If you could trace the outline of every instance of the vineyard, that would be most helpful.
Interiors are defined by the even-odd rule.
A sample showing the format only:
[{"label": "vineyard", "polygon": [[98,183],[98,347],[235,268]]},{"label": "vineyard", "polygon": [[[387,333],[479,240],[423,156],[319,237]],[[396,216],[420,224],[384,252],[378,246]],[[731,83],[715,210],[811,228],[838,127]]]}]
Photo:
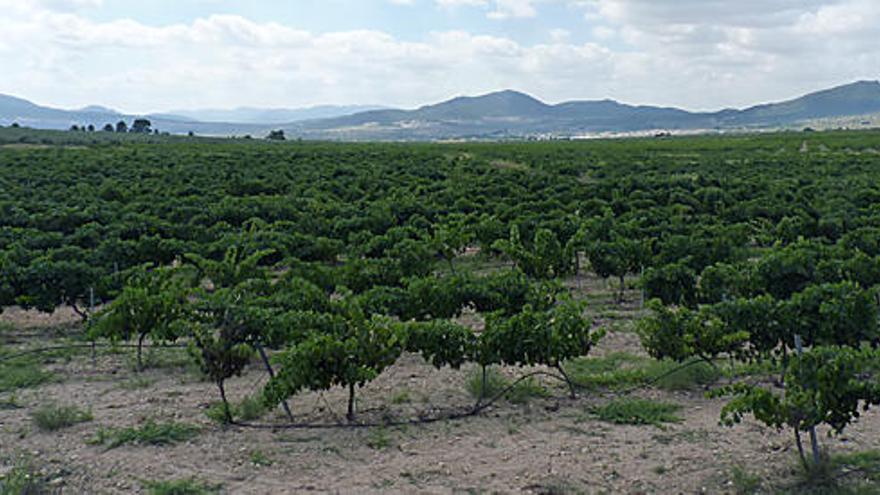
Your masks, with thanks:
[{"label": "vineyard", "polygon": [[281,492],[528,493],[880,493],[880,343],[880,132],[836,132],[542,143],[356,144],[167,138],[88,141],[71,133],[0,129],[0,493],[277,493]]}]

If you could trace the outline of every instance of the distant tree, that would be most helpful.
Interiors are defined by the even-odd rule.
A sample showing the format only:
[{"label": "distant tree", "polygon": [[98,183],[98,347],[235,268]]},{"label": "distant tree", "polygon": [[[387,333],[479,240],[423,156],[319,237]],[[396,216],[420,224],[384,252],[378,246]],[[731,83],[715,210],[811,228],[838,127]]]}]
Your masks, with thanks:
[{"label": "distant tree", "polygon": [[187,137],[194,137],[195,135],[193,131],[189,131],[187,135],[189,136]]},{"label": "distant tree", "polygon": [[93,124],[89,124],[87,127],[87,131],[90,132],[94,132],[95,130],[95,126]]},{"label": "distant tree", "polygon": [[135,133],[142,133],[149,134],[151,131],[151,124],[150,120],[141,118],[134,120],[130,132]]},{"label": "distant tree", "polygon": [[103,131],[106,132],[114,132],[114,127],[112,124],[108,123],[103,127]]},{"label": "distant tree", "polygon": [[265,139],[272,140],[284,141],[286,138],[283,130],[274,130],[269,133],[269,135]]},{"label": "distant tree", "polygon": [[15,122],[11,124],[11,127],[14,128],[18,128],[20,127],[19,123]]},{"label": "distant tree", "polygon": [[159,129],[153,129],[153,134],[155,135],[159,135],[160,133]]},{"label": "distant tree", "polygon": [[117,133],[124,133],[128,132],[128,127],[126,123],[124,121],[120,120],[116,125],[115,129]]},{"label": "distant tree", "polygon": [[75,132],[79,131],[80,129],[78,125],[74,124],[75,125],[71,125],[69,130]]}]

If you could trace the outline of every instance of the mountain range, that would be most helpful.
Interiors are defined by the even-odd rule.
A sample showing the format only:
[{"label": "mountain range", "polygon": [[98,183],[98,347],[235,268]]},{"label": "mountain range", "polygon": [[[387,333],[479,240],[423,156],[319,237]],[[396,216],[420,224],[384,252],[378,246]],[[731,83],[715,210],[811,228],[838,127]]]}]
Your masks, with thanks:
[{"label": "mountain range", "polygon": [[[692,132],[724,130],[749,130],[790,128],[807,125],[820,119],[846,118],[880,113],[880,81],[860,81],[812,93],[787,101],[757,105],[743,109],[727,109],[715,112],[691,112],[676,108],[628,105],[611,100],[573,101],[550,105],[523,93],[507,90],[474,97],[459,97],[440,103],[409,110],[327,106],[302,109],[285,109],[181,110],[168,113],[146,115],[156,129],[173,133],[193,132],[200,135],[244,135],[263,136],[273,129],[283,129],[289,137],[340,140],[408,140],[497,139],[543,137],[575,137],[597,135],[661,132]],[[136,118],[101,106],[89,106],[79,110],[63,110],[40,106],[23,99],[0,95],[0,125],[18,124],[38,128],[67,129],[72,125],[94,124],[98,129],[107,123]]]},{"label": "mountain range", "polygon": [[208,122],[230,122],[252,124],[284,124],[302,121],[339,117],[367,111],[387,109],[387,107],[372,105],[351,105],[347,106],[321,105],[312,107],[291,109],[281,108],[264,108],[242,107],[230,109],[175,110],[168,112],[170,118]]}]

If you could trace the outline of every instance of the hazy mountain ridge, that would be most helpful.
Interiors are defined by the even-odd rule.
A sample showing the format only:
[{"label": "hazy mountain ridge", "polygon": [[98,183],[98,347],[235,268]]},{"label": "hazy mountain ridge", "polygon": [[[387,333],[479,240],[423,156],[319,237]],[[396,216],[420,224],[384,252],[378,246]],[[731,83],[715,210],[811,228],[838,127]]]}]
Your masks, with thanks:
[{"label": "hazy mountain ridge", "polygon": [[[715,112],[691,112],[676,108],[626,104],[611,100],[571,101],[550,105],[521,92],[506,90],[479,96],[463,96],[411,110],[375,109],[344,115],[332,115],[336,112],[352,111],[360,107],[313,107],[309,109],[250,109],[182,111],[150,115],[154,128],[174,133],[193,132],[206,135],[264,135],[272,129],[283,128],[290,137],[315,139],[370,140],[394,140],[479,139],[530,137],[571,137],[604,133],[748,129],[789,127],[820,120],[880,113],[880,81],[860,81],[780,102],[763,104],[741,109],[727,109]],[[91,106],[79,111],[60,110],[36,105],[24,99],[0,95],[0,124],[7,125],[13,122],[35,127],[65,129],[73,125],[93,124],[99,129],[103,124],[134,119],[103,107]],[[249,122],[211,122],[194,120],[198,112],[204,112],[202,119],[236,115],[245,119],[266,119]],[[283,123],[275,120],[296,115],[305,116],[309,113],[331,117]]]},{"label": "hazy mountain ridge", "polygon": [[[179,134],[191,132],[207,135],[239,135],[250,134],[261,137],[277,127],[304,120],[343,116],[363,111],[385,108],[371,105],[343,106],[326,105],[297,109],[266,109],[245,107],[227,110],[203,110],[160,112],[143,115],[123,114],[113,109],[98,105],[92,105],[76,110],[67,110],[41,106],[21,98],[0,94],[0,125],[10,125],[14,123],[29,127],[64,130],[69,129],[72,125],[83,126],[92,125],[99,130],[106,124],[114,124],[122,119],[129,124],[136,118],[145,117],[151,120],[154,129]],[[240,117],[240,120],[225,120],[221,117]]]},{"label": "hazy mountain ridge", "polygon": [[240,107],[233,109],[172,110],[166,113],[187,119],[202,122],[208,122],[262,124],[285,124],[299,121],[332,118],[375,110],[383,110],[388,108],[376,105],[319,105],[310,107],[288,109],[284,108],[270,108]]},{"label": "hazy mountain ridge", "polygon": [[683,131],[696,130],[772,128],[790,126],[818,119],[869,114],[880,112],[880,81],[860,81],[781,102],[758,105],[740,110],[728,109],[715,112],[693,112],[666,107],[628,105],[611,100],[573,101],[549,105],[523,93],[507,90],[477,97],[461,97],[409,111],[384,111],[364,113],[330,120],[305,122],[290,128],[291,133],[312,138],[335,139],[448,139],[474,137],[523,137],[545,135],[564,137],[604,133],[626,133],[644,131]]}]

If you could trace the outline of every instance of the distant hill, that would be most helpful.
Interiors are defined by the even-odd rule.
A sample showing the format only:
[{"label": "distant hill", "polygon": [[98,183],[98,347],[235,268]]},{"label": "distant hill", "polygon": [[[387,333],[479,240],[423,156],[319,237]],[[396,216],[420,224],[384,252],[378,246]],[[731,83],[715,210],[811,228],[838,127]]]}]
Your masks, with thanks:
[{"label": "distant hill", "polygon": [[[10,125],[15,122],[22,126],[45,129],[67,130],[73,125],[82,126],[94,125],[96,129],[102,129],[105,124],[116,124],[121,119],[130,125],[134,119],[144,117],[140,115],[125,115],[109,108],[92,105],[79,110],[64,110],[40,106],[23,99],[6,95],[0,95],[0,125]],[[195,122],[183,116],[169,115],[147,115],[154,129],[175,134],[185,134],[191,132],[201,135],[214,136],[241,135],[249,134],[261,137],[268,133],[272,126],[243,123],[209,123]]]},{"label": "distant hill", "polygon": [[785,125],[790,123],[823,118],[852,116],[880,112],[880,81],[860,81],[854,83],[808,94],[799,98],[778,103],[758,105],[742,110],[728,110],[717,113],[720,125]]},{"label": "distant hill", "polygon": [[102,106],[98,105],[90,105],[77,111],[84,113],[97,114],[120,115],[120,113],[115,110]]},{"label": "distant hill", "polygon": [[508,90],[475,97],[461,97],[409,111],[395,110],[373,111],[337,118],[306,122],[290,126],[286,129],[290,134],[319,139],[347,139],[358,140],[377,139],[406,140],[523,137],[546,135],[565,137],[602,133],[626,133],[656,131],[674,131],[775,128],[793,126],[818,119],[880,113],[880,81],[861,81],[778,103],[759,105],[741,110],[729,109],[716,112],[691,112],[674,108],[628,105],[611,100],[575,101],[549,105],[523,93]]},{"label": "distant hill", "polygon": [[191,131],[201,135],[218,136],[250,134],[261,138],[274,128],[304,120],[336,117],[383,108],[369,105],[353,106],[320,106],[298,109],[274,109],[242,108],[227,110],[202,110],[188,111],[184,110],[143,115],[126,115],[112,109],[97,105],[91,105],[78,110],[65,110],[40,106],[26,100],[12,96],[0,95],[0,125],[9,125],[13,123],[35,128],[65,130],[73,125],[82,126],[93,125],[99,129],[108,123],[114,124],[123,119],[129,124],[136,118],[145,117],[151,120],[153,128],[182,135]]},{"label": "distant hill", "polygon": [[299,121],[339,117],[368,111],[388,108],[374,105],[357,105],[345,106],[323,105],[304,108],[289,109],[277,108],[279,109],[243,107],[232,109],[174,110],[168,113],[187,120],[192,120],[204,122],[227,122],[258,124],[285,124]]},{"label": "distant hill", "polygon": [[[342,107],[326,106],[301,109],[266,109],[244,108],[221,110],[176,111],[149,115],[154,127],[167,132],[183,134],[191,131],[201,135],[251,135],[261,138],[274,128],[283,128],[290,137],[342,140],[415,140],[523,138],[539,136],[550,137],[576,137],[585,135],[638,133],[791,128],[822,122],[856,122],[866,125],[875,120],[855,117],[880,113],[880,81],[860,81],[854,83],[820,91],[787,101],[759,105],[743,109],[727,109],[716,112],[691,112],[675,108],[630,105],[610,100],[573,101],[550,105],[524,93],[507,90],[474,97],[464,96],[412,110],[379,109],[355,106]],[[77,111],[62,110],[39,106],[20,98],[0,95],[0,125],[18,124],[39,128],[66,129],[73,125],[94,125],[98,128],[121,119],[129,122],[138,116],[120,114],[106,107],[90,106]]]}]

